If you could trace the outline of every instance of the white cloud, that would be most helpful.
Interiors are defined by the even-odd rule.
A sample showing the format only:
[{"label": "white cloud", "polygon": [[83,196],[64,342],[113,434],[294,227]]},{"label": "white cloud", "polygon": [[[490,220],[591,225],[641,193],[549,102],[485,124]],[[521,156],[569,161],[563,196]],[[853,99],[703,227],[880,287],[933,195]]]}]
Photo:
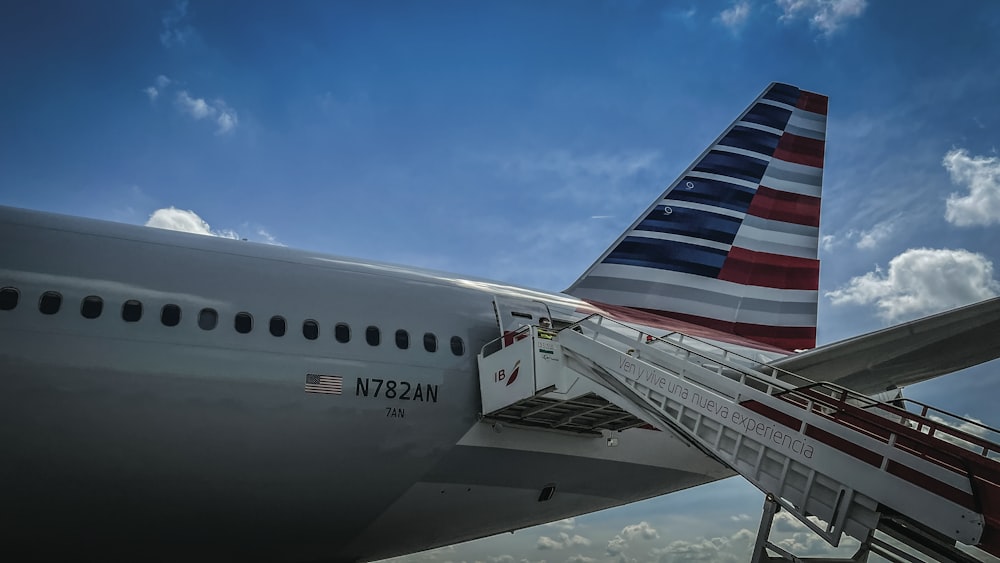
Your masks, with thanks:
[{"label": "white cloud", "polygon": [[553,550],[562,549],[563,547],[562,543],[558,541],[552,539],[546,536],[541,536],[537,542],[537,548],[541,550]]},{"label": "white cloud", "polygon": [[[172,207],[158,209],[151,214],[144,226],[151,227],[238,240],[248,240],[233,229],[214,229],[194,211],[179,209]],[[262,228],[256,228],[257,237],[249,237],[255,242],[274,245],[283,246],[275,237]]]},{"label": "white cloud", "polygon": [[181,109],[196,119],[202,119],[216,114],[216,110],[210,106],[204,99],[191,97],[186,90],[181,90],[177,96],[177,102]]},{"label": "white cloud", "polygon": [[188,0],[179,0],[174,2],[173,6],[164,13],[161,19],[160,43],[165,47],[170,47],[174,45],[184,46],[194,35],[194,29],[189,25],[183,23],[187,15]]},{"label": "white cloud", "polygon": [[235,110],[226,105],[221,99],[215,101],[215,106],[218,111],[217,124],[218,125],[217,134],[226,134],[238,125],[238,116]]},{"label": "white cloud", "polygon": [[554,539],[547,536],[542,536],[538,539],[537,548],[541,550],[558,550],[574,546],[589,546],[592,542],[588,538],[575,534],[571,536],[564,532],[562,532]]},{"label": "white cloud", "polygon": [[820,30],[825,35],[829,36],[839,29],[846,21],[860,16],[867,6],[867,0],[775,0],[783,12],[780,19],[788,21],[802,16],[808,18],[811,26]]},{"label": "white cloud", "polygon": [[545,524],[545,526],[550,527],[556,527],[565,530],[570,530],[574,529],[576,524],[574,518],[570,517],[572,518],[568,518]]},{"label": "white cloud", "polygon": [[257,228],[256,233],[260,238],[259,242],[272,245],[281,246],[285,246],[283,243],[279,242],[277,238],[265,229],[261,228]]},{"label": "white cloud", "polygon": [[735,2],[730,8],[725,9],[719,14],[718,19],[722,24],[734,32],[740,29],[746,22],[749,16],[750,10],[750,3],[746,0]]},{"label": "white cloud", "polygon": [[807,531],[809,528],[797,518],[790,513],[782,511],[775,514],[772,525],[773,529],[780,532],[798,532]]},{"label": "white cloud", "polygon": [[852,232],[848,235],[857,238],[856,247],[859,249],[873,249],[877,247],[879,243],[885,240],[894,232],[897,218],[893,218],[874,225],[870,230],[864,231]]},{"label": "white cloud", "polygon": [[825,252],[829,252],[842,245],[853,242],[857,249],[866,250],[876,249],[883,242],[889,239],[896,231],[899,224],[901,215],[894,216],[874,224],[870,229],[866,230],[851,229],[841,233],[824,235],[820,237],[819,246]]},{"label": "white cloud", "polygon": [[575,555],[567,558],[566,561],[568,563],[596,563],[597,559],[581,555]]},{"label": "white cloud", "polygon": [[221,135],[229,132],[237,126],[238,122],[237,112],[226,104],[221,98],[208,103],[205,99],[192,97],[185,89],[178,93],[176,98],[179,109],[197,120],[209,118],[215,121],[218,127],[215,133]]},{"label": "white cloud", "polygon": [[621,532],[621,535],[628,540],[633,540],[639,538],[647,540],[657,539],[660,537],[658,532],[647,521],[641,521],[640,523],[631,525],[625,526]]},{"label": "white cloud", "polygon": [[149,97],[151,102],[156,100],[160,94],[172,81],[164,75],[159,75],[154,79],[154,84],[142,90]]},{"label": "white cloud", "polygon": [[231,231],[225,233],[213,231],[208,223],[191,210],[183,210],[172,207],[155,210],[144,225],[151,227],[211,236],[222,236],[226,238],[238,238],[235,236],[228,236]]},{"label": "white cloud", "polygon": [[845,286],[825,294],[834,305],[875,305],[879,316],[885,320],[910,319],[987,299],[1000,293],[1000,284],[993,277],[993,263],[983,255],[964,250],[918,248],[907,250],[889,261],[888,272],[883,272],[877,266],[875,271],[853,278]]},{"label": "white cloud", "polygon": [[617,535],[609,541],[606,549],[608,556],[616,556],[624,552],[629,546],[625,539],[621,535]]},{"label": "white cloud", "polygon": [[730,519],[735,522],[741,522],[748,521],[752,519],[748,514],[742,513],[740,514],[731,516]]},{"label": "white cloud", "polygon": [[943,165],[949,172],[952,182],[969,190],[964,195],[957,192],[950,194],[946,202],[945,219],[956,226],[986,226],[1000,222],[1000,158],[994,157],[972,156],[964,149],[953,149],[947,153],[943,159]]},{"label": "white cloud", "polygon": [[712,562],[717,563],[741,563],[750,559],[750,552],[755,539],[755,534],[746,529],[742,529],[731,536],[726,537],[700,538],[694,541],[677,540],[672,542],[666,547],[653,549],[650,554],[662,563]]}]

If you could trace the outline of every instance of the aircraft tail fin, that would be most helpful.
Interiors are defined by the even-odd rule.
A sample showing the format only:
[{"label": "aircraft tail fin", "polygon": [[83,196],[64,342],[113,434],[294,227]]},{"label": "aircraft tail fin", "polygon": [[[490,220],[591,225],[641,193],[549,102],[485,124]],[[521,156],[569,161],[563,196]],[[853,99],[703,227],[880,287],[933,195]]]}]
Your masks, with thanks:
[{"label": "aircraft tail fin", "polygon": [[789,350],[815,347],[819,273],[818,236],[828,97],[784,84],[772,83],[666,190],[566,292],[587,301],[628,307],[734,334]]}]

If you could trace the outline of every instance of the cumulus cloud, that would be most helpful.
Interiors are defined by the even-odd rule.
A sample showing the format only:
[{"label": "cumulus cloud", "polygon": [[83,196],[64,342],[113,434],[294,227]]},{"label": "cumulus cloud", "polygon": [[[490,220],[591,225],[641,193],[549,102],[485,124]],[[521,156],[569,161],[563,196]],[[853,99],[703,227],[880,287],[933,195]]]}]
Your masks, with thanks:
[{"label": "cumulus cloud", "polygon": [[648,540],[653,540],[661,538],[659,534],[646,520],[639,523],[625,526],[620,533],[616,535],[609,541],[606,549],[607,555],[612,557],[621,556],[624,560],[623,552],[629,548],[629,542],[637,539]]},{"label": "cumulus cloud", "polygon": [[789,21],[802,17],[807,18],[811,26],[819,30],[825,35],[830,36],[839,29],[849,20],[860,16],[867,7],[867,0],[776,0],[777,4],[782,11],[781,20]]},{"label": "cumulus cloud", "polygon": [[568,557],[566,561],[568,563],[596,563],[597,559],[581,555],[573,555],[575,556]]},{"label": "cumulus cloud", "polygon": [[844,286],[826,294],[833,305],[875,305],[878,315],[885,320],[910,319],[987,299],[1000,293],[1000,284],[993,278],[993,263],[981,254],[963,250],[917,248],[908,250],[890,260],[887,273],[876,267],[875,271],[853,278]]},{"label": "cumulus cloud", "polygon": [[545,524],[545,526],[550,527],[556,527],[565,530],[570,530],[574,529],[576,524],[574,518],[570,517],[572,518],[568,518]]},{"label": "cumulus cloud", "polygon": [[739,30],[746,22],[750,13],[750,3],[746,0],[736,1],[731,7],[724,10],[719,14],[718,19],[722,24],[734,32]]},{"label": "cumulus cloud", "polygon": [[144,225],[151,227],[179,231],[196,234],[236,239],[238,235],[232,231],[214,231],[207,222],[193,211],[177,209],[172,207],[155,210]]},{"label": "cumulus cloud", "polygon": [[755,540],[755,534],[746,529],[742,529],[731,536],[726,537],[700,538],[694,541],[677,540],[672,542],[666,547],[652,549],[651,554],[661,563],[686,563],[690,562],[741,563],[749,560],[751,549]]},{"label": "cumulus cloud", "polygon": [[556,538],[551,538],[547,536],[541,536],[537,543],[537,548],[541,550],[558,550],[575,546],[589,546],[592,542],[588,538],[575,534],[571,536],[564,532],[560,532]]},{"label": "cumulus cloud", "polygon": [[609,541],[606,550],[608,555],[614,557],[624,552],[629,546],[625,539],[621,535],[617,535]]},{"label": "cumulus cloud", "polygon": [[217,124],[216,134],[224,134],[233,130],[238,124],[238,113],[220,98],[210,102],[202,98],[192,97],[185,89],[178,93],[176,98],[178,107],[182,112],[187,114],[196,120],[211,119]]},{"label": "cumulus cloud", "polygon": [[953,183],[968,190],[963,195],[955,191],[947,197],[945,216],[947,221],[958,226],[986,226],[1000,222],[1000,157],[971,156],[965,149],[953,149],[947,153],[943,159],[943,165],[948,171]]},{"label": "cumulus cloud", "polygon": [[797,518],[789,513],[784,511],[776,513],[772,521],[772,526],[774,530],[781,532],[800,532],[807,531],[809,528]]},{"label": "cumulus cloud", "polygon": [[630,541],[639,538],[647,540],[657,539],[660,537],[658,532],[647,521],[641,521],[640,523],[626,526],[621,532],[621,536]]},{"label": "cumulus cloud", "polygon": [[160,41],[163,46],[168,48],[177,45],[184,46],[194,35],[194,29],[183,21],[187,18],[188,0],[179,0],[174,2],[170,9],[164,12],[161,18],[161,24]]},{"label": "cumulus cloud", "polygon": [[[797,556],[802,557],[825,555],[835,552],[837,549],[832,546],[819,536],[811,532],[796,532],[789,537],[778,540],[773,543],[779,547]],[[849,537],[844,537],[843,547],[858,545]]]},{"label": "cumulus cloud", "polygon": [[[231,239],[245,239],[237,231],[230,229],[214,229],[202,218],[192,210],[183,210],[172,207],[158,209],[151,214],[144,226]],[[256,229],[257,237],[251,237],[255,242],[283,246],[278,240],[261,228]]]}]

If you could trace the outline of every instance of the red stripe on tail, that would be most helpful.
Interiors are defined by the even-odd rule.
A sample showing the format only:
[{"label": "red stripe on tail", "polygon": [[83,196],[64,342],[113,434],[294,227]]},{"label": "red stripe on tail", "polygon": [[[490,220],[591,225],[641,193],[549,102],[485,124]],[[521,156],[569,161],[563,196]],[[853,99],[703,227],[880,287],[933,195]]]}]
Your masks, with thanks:
[{"label": "red stripe on tail", "polygon": [[718,276],[719,279],[747,285],[785,289],[818,290],[819,272],[819,261],[814,259],[795,257],[754,251],[733,246]]},{"label": "red stripe on tail", "polygon": [[801,91],[796,107],[808,111],[824,115],[828,114],[828,102],[829,98],[827,96],[805,91]]},{"label": "red stripe on tail", "polygon": [[767,219],[815,227],[819,227],[821,198],[771,189],[760,185],[753,198],[747,213],[754,216]]},{"label": "red stripe on tail", "polygon": [[773,156],[784,161],[813,167],[822,168],[825,149],[825,141],[799,136],[785,132],[780,139]]}]

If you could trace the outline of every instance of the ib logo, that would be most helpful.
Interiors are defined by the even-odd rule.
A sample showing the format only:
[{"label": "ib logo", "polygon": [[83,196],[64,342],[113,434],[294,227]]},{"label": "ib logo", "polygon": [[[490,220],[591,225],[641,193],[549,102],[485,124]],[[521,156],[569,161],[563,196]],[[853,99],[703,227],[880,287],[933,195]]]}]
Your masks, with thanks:
[{"label": "ib logo", "polygon": [[513,369],[508,377],[505,370],[501,369],[494,373],[494,378],[495,382],[507,381],[506,382],[505,386],[509,386],[516,381],[519,372],[520,360],[518,360],[514,365]]}]

